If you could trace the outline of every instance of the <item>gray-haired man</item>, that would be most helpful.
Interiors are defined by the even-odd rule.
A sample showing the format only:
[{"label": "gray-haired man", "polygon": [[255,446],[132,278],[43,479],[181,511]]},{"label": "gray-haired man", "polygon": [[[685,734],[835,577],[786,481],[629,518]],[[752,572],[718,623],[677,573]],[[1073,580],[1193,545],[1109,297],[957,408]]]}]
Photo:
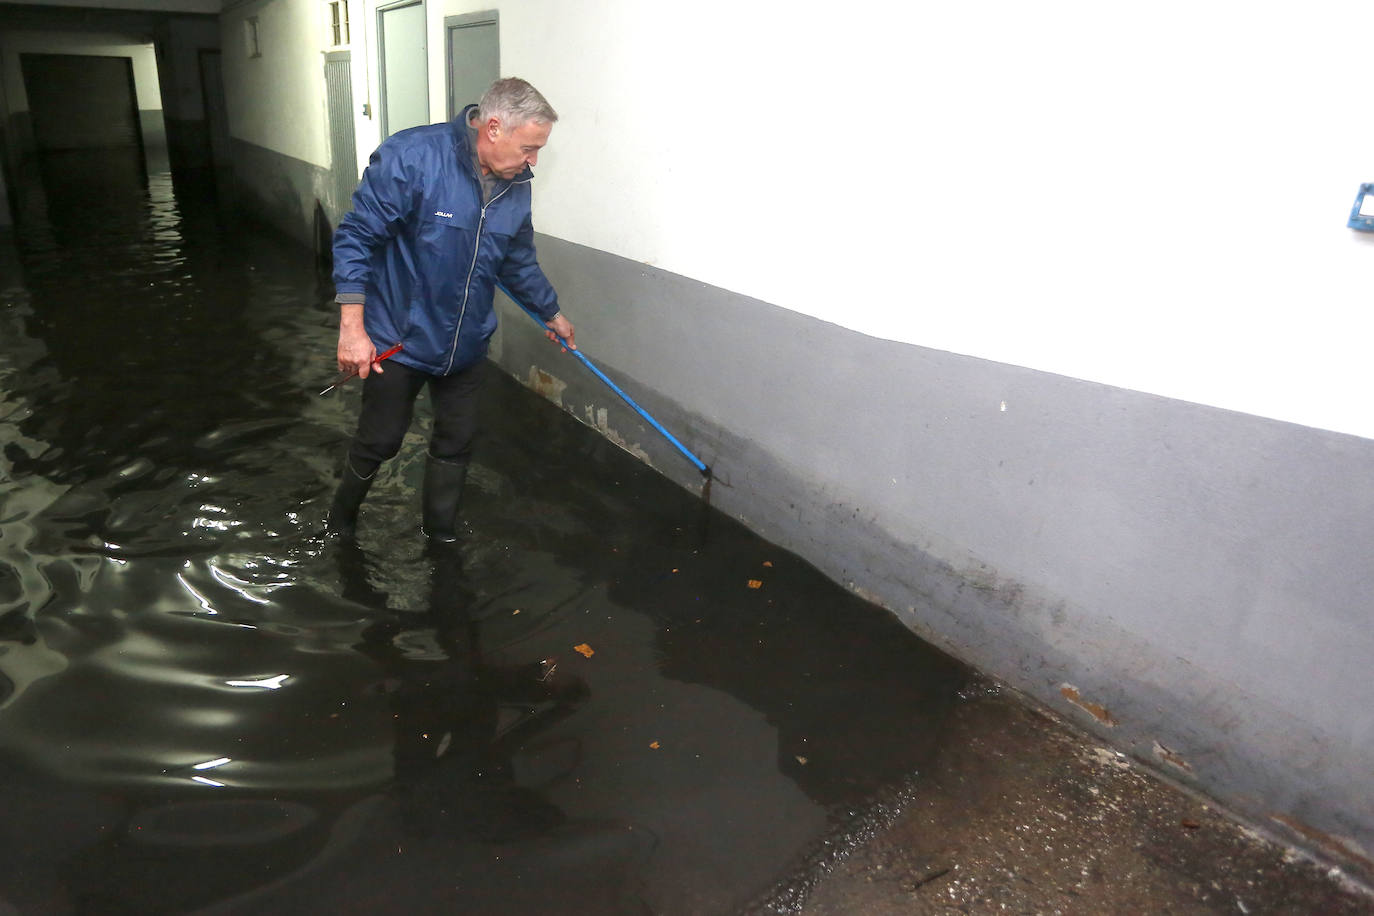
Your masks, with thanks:
[{"label": "gray-haired man", "polygon": [[[380,464],[398,453],[420,388],[428,384],[435,415],[424,480],[422,529],[433,541],[452,541],[476,425],[476,401],[487,344],[497,325],[492,296],[499,281],[547,323],[550,337],[574,349],[574,327],[559,310],[557,296],[536,261],[530,208],[532,170],[558,116],[540,93],[522,79],[500,79],[481,99],[452,122],[403,130],[385,141],[374,153],[334,238],[334,279],[341,316],[337,360],[340,371],[356,370],[364,382],[362,411],[329,515],[329,531],[346,537],[354,534],[359,507]],[[402,348],[382,366],[376,354],[399,344]]]}]

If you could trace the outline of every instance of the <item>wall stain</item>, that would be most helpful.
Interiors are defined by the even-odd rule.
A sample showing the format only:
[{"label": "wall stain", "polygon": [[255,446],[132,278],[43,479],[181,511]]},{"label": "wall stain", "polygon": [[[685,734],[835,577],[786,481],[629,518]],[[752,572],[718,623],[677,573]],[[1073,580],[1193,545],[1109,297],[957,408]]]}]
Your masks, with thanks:
[{"label": "wall stain", "polygon": [[[647,451],[637,443],[631,443],[620,432],[609,425],[609,412],[607,408],[588,404],[585,408],[585,423],[595,429],[606,438],[650,467],[655,466]],[[563,396],[568,386],[567,382],[560,379],[535,365],[531,365],[524,383],[526,387],[570,413],[575,412],[564,403]]]},{"label": "wall stain", "polygon": [[1083,699],[1078,689],[1070,684],[1061,684],[1060,689],[1061,695],[1069,702],[1089,713],[1101,723],[1114,728],[1118,723],[1105,706]]},{"label": "wall stain", "polygon": [[983,563],[975,567],[970,567],[956,573],[964,586],[989,595],[1009,613],[1019,616],[1026,610],[1025,604],[1027,598],[1024,584],[1013,579],[1001,577],[991,568]]},{"label": "wall stain", "polygon": [[564,391],[567,387],[567,383],[555,377],[547,372],[532,365],[529,370],[525,385],[536,393],[560,407],[564,407],[562,397]]},{"label": "wall stain", "polygon": [[606,438],[650,467],[654,466],[647,452],[640,445],[630,443],[616,430],[610,426],[608,420],[609,414],[606,408],[598,408],[593,405],[587,405],[585,414],[587,423],[599,432]]},{"label": "wall stain", "polygon": [[1153,753],[1161,762],[1188,773],[1192,774],[1192,767],[1182,756],[1155,740],[1153,744]]}]

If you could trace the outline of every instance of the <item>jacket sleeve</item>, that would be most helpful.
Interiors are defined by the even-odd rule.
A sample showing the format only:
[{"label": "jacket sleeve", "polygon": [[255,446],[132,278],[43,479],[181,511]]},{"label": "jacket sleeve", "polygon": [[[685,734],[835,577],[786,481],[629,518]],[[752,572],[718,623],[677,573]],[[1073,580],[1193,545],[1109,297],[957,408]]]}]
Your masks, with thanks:
[{"label": "jacket sleeve", "polygon": [[560,310],[556,293],[537,262],[531,216],[527,210],[521,226],[509,245],[500,273],[500,281],[519,301],[546,321],[552,319]]},{"label": "jacket sleeve", "polygon": [[375,250],[400,231],[420,200],[423,189],[420,173],[405,146],[391,138],[382,144],[372,155],[352,199],[352,209],[340,222],[333,239],[333,279],[339,298],[361,302],[370,277],[372,256]]}]

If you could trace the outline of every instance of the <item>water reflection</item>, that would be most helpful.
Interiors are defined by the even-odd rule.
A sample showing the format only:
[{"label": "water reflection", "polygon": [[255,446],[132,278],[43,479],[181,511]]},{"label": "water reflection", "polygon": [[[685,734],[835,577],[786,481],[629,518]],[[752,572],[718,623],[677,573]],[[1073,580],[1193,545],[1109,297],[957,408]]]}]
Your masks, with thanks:
[{"label": "water reflection", "polygon": [[[395,733],[393,744],[395,787],[407,828],[425,835],[446,828],[496,842],[543,832],[566,821],[565,814],[529,784],[515,781],[511,759],[550,725],[573,712],[588,694],[584,680],[559,670],[557,659],[548,658],[513,664],[492,664],[481,651],[481,630],[471,611],[479,596],[463,574],[461,552],[449,547],[434,547],[431,604],[425,613],[388,614],[375,619],[363,632],[357,648],[376,662],[381,673],[379,688],[387,700]],[[366,563],[357,545],[343,544],[337,555],[351,594],[371,588],[361,577]],[[548,757],[559,761],[556,771],[542,774],[541,782],[567,778],[580,762],[579,742],[573,738]],[[381,595],[371,600],[381,606]]]},{"label": "water reflection", "polygon": [[505,378],[493,374],[465,512],[473,535],[447,552],[428,549],[417,531],[424,416],[406,450],[378,474],[357,545],[329,544],[318,533],[357,406],[357,388],[316,396],[331,375],[336,312],[307,252],[226,218],[207,191],[100,159],[62,164],[68,185],[23,190],[26,218],[16,250],[0,257],[0,811],[0,912],[273,913],[277,912],[736,913],[903,786],[934,743],[964,671],[794,558],[719,516],[703,527],[703,505]]}]

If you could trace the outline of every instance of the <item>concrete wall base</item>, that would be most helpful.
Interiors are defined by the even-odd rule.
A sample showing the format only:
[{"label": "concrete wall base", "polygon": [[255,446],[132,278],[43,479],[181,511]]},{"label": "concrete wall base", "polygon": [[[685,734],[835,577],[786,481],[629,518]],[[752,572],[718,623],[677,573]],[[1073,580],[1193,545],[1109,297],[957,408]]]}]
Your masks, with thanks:
[{"label": "concrete wall base", "polygon": [[170,167],[179,171],[185,169],[207,169],[213,167],[208,123],[203,120],[193,120],[165,118],[165,144]]},{"label": "concrete wall base", "polygon": [[[890,610],[921,636],[1088,728],[1104,740],[1296,844],[1374,879],[1374,806],[1374,707],[1367,696],[1374,635],[1367,618],[1374,577],[1374,442],[875,338],[585,247],[541,236],[540,255],[587,354],[714,470],[709,497],[716,507],[805,558],[857,593]],[[687,488],[703,490],[703,478],[663,438],[574,360],[546,342],[528,317],[506,303],[491,355],[504,369]]]},{"label": "concrete wall base", "polygon": [[273,225],[292,238],[309,247],[318,258],[327,257],[335,221],[325,213],[331,177],[326,169],[235,138],[232,142],[233,182],[234,195],[237,207],[251,217]]}]

